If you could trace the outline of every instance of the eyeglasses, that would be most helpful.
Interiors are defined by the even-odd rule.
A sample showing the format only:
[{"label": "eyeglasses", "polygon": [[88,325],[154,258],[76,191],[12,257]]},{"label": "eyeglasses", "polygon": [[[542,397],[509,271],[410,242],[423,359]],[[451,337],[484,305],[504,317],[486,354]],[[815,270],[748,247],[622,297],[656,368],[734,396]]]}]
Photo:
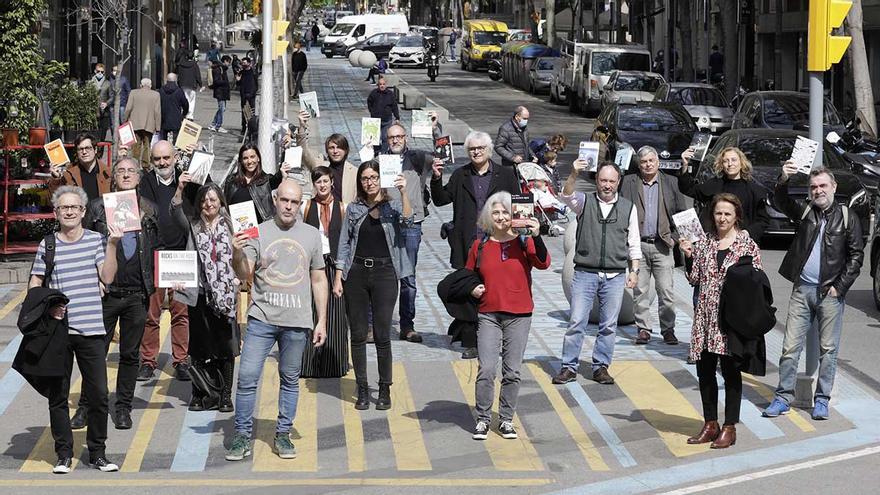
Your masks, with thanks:
[{"label": "eyeglasses", "polygon": [[64,205],[53,208],[56,213],[75,212],[80,212],[84,210],[84,207],[81,205]]},{"label": "eyeglasses", "polygon": [[78,147],[77,150],[79,152],[84,152],[94,150],[94,146],[81,146],[83,147]]},{"label": "eyeglasses", "polygon": [[387,136],[388,140],[401,140],[405,139],[406,135],[404,134],[402,135],[393,135]]},{"label": "eyeglasses", "polygon": [[372,183],[378,183],[380,179],[378,175],[374,175],[376,176],[364,176],[360,178],[361,183],[365,184]]},{"label": "eyeglasses", "polygon": [[470,147],[466,150],[470,153],[480,153],[484,152],[487,148],[487,146],[477,146],[473,147]]}]

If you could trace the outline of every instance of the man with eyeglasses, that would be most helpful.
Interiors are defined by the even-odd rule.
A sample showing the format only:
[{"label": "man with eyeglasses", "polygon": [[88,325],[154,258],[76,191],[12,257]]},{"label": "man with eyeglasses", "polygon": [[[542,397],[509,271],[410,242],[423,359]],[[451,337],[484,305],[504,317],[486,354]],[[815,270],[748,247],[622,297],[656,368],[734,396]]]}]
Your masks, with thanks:
[{"label": "man with eyeglasses", "polygon": [[367,101],[367,106],[370,113],[370,117],[381,119],[380,135],[382,141],[378,149],[384,149],[388,145],[387,136],[388,130],[392,124],[400,121],[400,114],[396,97],[393,90],[389,89],[387,85],[387,81],[382,75],[378,79],[377,86],[369,95]]},{"label": "man with eyeglasses", "polygon": [[[470,163],[459,168],[452,173],[446,185],[442,183],[443,163],[434,162],[430,187],[433,201],[438,207],[453,203],[453,226],[448,234],[447,240],[451,248],[450,263],[454,269],[465,268],[468,251],[475,239],[480,239],[486,234],[477,227],[477,218],[488,197],[499,191],[514,193],[519,192],[519,183],[512,168],[502,166],[492,161],[493,149],[491,137],[487,133],[474,131],[466,136],[465,145]],[[457,337],[461,339],[464,350],[462,357],[466,359],[476,358],[476,327],[470,331],[466,331]]]},{"label": "man with eyeglasses", "polygon": [[[116,429],[130,429],[132,425],[131,413],[133,396],[139,361],[139,350],[144,329],[150,295],[154,291],[153,278],[153,256],[158,240],[158,222],[156,206],[153,202],[140,196],[138,201],[141,225],[141,231],[125,232],[120,242],[121,248],[116,250],[117,272],[111,284],[106,287],[105,296],[102,301],[104,326],[106,331],[105,345],[108,351],[117,323],[119,324],[119,363],[117,376],[115,412],[112,418]],[[113,166],[115,191],[136,190],[141,179],[142,169],[136,160],[124,157]],[[103,197],[89,201],[83,223],[84,228],[97,232],[106,238],[109,233]],[[86,426],[88,411],[88,398],[81,394],[77,410],[71,423],[74,430]]]},{"label": "man with eyeglasses", "polygon": [[577,380],[578,363],[594,300],[599,299],[599,326],[592,357],[592,379],[601,384],[615,384],[608,371],[613,355],[617,324],[625,287],[632,289],[637,285],[640,261],[642,257],[638,214],[633,202],[617,194],[622,173],[613,162],[601,162],[596,173],[597,194],[588,194],[574,190],[578,175],[589,167],[586,161],[576,160],[562,191],[561,199],[577,214],[577,230],[574,257],[575,270],[571,283],[571,308],[568,329],[564,337],[561,370],[551,381],[555,384],[563,384]]},{"label": "man with eyeglasses", "polygon": [[112,176],[109,165],[97,159],[97,140],[91,133],[80,133],[74,141],[74,148],[76,155],[71,166],[53,165],[50,170],[49,188],[53,191],[63,185],[77,186],[82,188],[86,193],[89,200],[97,198],[111,190]]},{"label": "man with eyeglasses", "polygon": [[523,106],[518,106],[510,119],[500,126],[495,143],[495,151],[502,159],[502,165],[509,166],[514,166],[524,162],[530,162],[534,160],[534,155],[529,146],[529,136],[527,128],[528,120],[530,115],[528,109]]},{"label": "man with eyeglasses", "polygon": [[108,405],[105,329],[103,317],[101,283],[110,285],[117,273],[117,247],[123,236],[121,229],[109,224],[106,248],[101,234],[83,228],[82,222],[88,198],[82,188],[74,186],[61,186],[52,194],[52,202],[60,229],[54,235],[54,255],[47,281],[47,238],[40,242],[32,268],[29,288],[44,286],[61,291],[67,296],[68,340],[66,355],[66,376],[60,387],[49,394],[50,421],[58,460],[52,472],[62,474],[69,473],[75,448],[68,411],[68,399],[73,362],[75,358],[82,376],[82,394],[86,396],[89,402],[87,441],[90,466],[105,472],[118,470],[117,466],[107,460],[105,453]]}]

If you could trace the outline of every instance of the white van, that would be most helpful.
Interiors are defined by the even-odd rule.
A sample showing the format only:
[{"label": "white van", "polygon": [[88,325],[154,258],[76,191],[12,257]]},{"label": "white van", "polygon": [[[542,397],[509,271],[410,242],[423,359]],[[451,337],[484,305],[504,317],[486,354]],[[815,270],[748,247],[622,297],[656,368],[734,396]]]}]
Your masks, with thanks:
[{"label": "white van", "polygon": [[638,45],[576,44],[573,59],[569,65],[570,79],[566,80],[566,97],[572,112],[582,112],[588,114],[597,114],[601,109],[602,92],[612,73],[616,70],[650,71],[652,64],[651,54],[646,47]]},{"label": "white van", "polygon": [[365,15],[349,15],[338,19],[336,24],[331,31],[323,40],[322,51],[327,58],[331,58],[335,55],[345,55],[347,48],[355,43],[375,34],[391,32],[396,33],[407,33],[410,29],[405,15],[397,14],[393,15],[367,14]]}]

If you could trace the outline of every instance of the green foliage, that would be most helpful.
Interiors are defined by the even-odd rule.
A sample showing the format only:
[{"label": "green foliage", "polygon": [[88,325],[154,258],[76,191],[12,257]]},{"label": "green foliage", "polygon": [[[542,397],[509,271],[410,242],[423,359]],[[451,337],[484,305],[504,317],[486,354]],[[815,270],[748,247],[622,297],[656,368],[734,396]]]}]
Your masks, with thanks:
[{"label": "green foliage", "polygon": [[97,128],[99,97],[97,88],[92,84],[87,82],[82,84],[73,81],[53,87],[49,94],[49,102],[53,110],[52,123],[54,128],[73,130],[88,130]]}]

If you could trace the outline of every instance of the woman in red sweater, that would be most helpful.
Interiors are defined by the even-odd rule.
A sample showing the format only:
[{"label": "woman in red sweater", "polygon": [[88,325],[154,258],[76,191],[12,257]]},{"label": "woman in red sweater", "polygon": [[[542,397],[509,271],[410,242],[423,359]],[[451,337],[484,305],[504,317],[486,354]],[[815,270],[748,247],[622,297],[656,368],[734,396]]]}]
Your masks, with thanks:
[{"label": "woman in red sweater", "polygon": [[499,404],[499,434],[505,439],[514,439],[518,436],[512,422],[520,385],[520,370],[529,332],[533,307],[530,272],[532,268],[547,269],[550,265],[549,254],[539,234],[539,223],[533,219],[521,221],[522,226],[514,227],[511,218],[511,194],[499,191],[487,199],[478,219],[478,226],[485,236],[482,240],[475,240],[469,252],[466,267],[478,273],[484,283],[474,288],[471,295],[478,300],[479,321],[477,334],[479,367],[475,387],[477,421],[473,436],[474,440],[485,440],[488,435],[494,393],[495,373],[499,357],[502,356],[502,377]]}]

